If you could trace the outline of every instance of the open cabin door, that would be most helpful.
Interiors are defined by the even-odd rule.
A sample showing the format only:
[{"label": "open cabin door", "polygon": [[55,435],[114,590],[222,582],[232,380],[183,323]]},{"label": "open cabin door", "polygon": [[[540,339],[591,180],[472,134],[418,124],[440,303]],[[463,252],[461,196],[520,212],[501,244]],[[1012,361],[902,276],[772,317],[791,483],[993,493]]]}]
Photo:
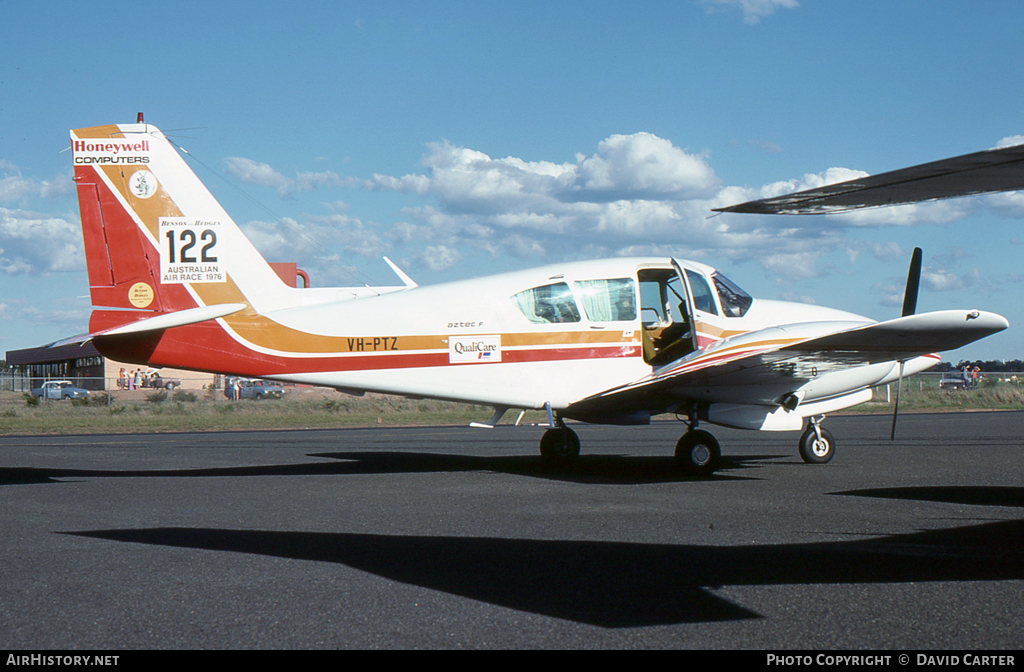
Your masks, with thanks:
[{"label": "open cabin door", "polygon": [[680,358],[698,349],[694,325],[693,298],[687,275],[673,259],[671,267],[647,268],[640,270],[638,274],[641,304],[641,325],[645,361],[655,367],[663,365]]},{"label": "open cabin door", "polygon": [[[681,282],[685,295],[685,319],[689,327],[689,336],[691,344],[691,351],[700,349],[697,337],[696,321],[695,318],[693,293],[687,275],[677,261],[673,257],[671,261],[674,269]],[[683,311],[683,306],[680,306],[680,310]]]}]

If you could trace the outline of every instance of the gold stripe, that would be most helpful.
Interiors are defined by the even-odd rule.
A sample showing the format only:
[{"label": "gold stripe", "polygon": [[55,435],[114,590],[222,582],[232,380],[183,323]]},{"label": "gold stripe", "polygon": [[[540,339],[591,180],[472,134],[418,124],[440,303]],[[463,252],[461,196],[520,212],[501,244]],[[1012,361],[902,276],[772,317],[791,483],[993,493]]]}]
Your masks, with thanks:
[{"label": "gold stripe", "polygon": [[[239,313],[223,318],[225,323],[242,338],[256,346],[285,353],[324,354],[342,352],[355,352],[355,339],[372,342],[374,338],[388,338],[387,342],[380,343],[377,351],[403,351],[448,350],[448,337],[471,337],[490,334],[395,335],[384,333],[357,333],[341,336],[313,334],[282,325],[264,316],[252,314],[251,307]],[[562,345],[611,345],[637,343],[633,338],[623,337],[620,332],[604,333],[563,331],[555,333],[500,333],[502,348],[554,347]],[[232,302],[231,298],[215,302],[221,303]],[[359,352],[374,352],[370,349]]]}]

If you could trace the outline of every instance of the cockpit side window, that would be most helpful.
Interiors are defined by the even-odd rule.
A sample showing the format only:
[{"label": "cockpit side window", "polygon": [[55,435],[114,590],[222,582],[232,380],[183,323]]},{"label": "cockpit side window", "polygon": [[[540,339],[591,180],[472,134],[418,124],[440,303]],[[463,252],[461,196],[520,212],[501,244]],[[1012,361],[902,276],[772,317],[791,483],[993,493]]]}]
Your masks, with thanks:
[{"label": "cockpit side window", "polygon": [[580,321],[580,314],[574,298],[568,284],[563,282],[534,288],[520,292],[512,296],[511,300],[530,322],[536,324],[559,323],[571,323]]},{"label": "cockpit side window", "polygon": [[636,307],[634,283],[630,278],[578,281],[574,283],[581,300],[585,312],[589,320],[593,322],[630,321],[636,319]]},{"label": "cockpit side window", "polygon": [[727,317],[742,317],[753,303],[753,298],[737,285],[722,274],[717,272],[711,277],[718,292],[720,301],[724,312]]}]

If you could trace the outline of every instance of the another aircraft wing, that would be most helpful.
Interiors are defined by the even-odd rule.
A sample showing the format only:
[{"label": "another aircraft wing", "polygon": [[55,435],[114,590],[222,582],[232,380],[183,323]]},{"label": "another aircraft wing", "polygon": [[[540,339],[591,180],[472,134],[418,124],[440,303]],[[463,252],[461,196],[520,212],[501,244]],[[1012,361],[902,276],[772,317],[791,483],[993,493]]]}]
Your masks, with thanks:
[{"label": "another aircraft wing", "polygon": [[647,411],[653,413],[672,412],[686,401],[778,405],[783,397],[824,374],[870,364],[905,360],[939,351],[954,349],[1007,328],[1008,320],[996,314],[978,311],[948,310],[903,317],[879,323],[848,323],[820,322],[773,327],[728,338],[665,366],[630,384],[609,390],[572,404],[566,411],[568,417]]},{"label": "another aircraft wing", "polygon": [[848,181],[777,197],[757,200],[714,210],[720,212],[730,212],[764,214],[831,214],[866,208],[880,207],[980,194],[1024,189],[1024,144],[978,152]]}]

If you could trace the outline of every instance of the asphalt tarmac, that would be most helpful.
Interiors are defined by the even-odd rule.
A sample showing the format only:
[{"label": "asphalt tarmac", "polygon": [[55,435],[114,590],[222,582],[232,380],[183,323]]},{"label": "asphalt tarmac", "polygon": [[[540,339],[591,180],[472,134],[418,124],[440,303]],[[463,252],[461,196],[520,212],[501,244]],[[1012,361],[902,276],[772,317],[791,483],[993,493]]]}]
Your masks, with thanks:
[{"label": "asphalt tarmac", "polygon": [[684,425],[663,421],[644,427],[577,426],[584,453],[571,471],[548,469],[538,457],[539,428],[431,428],[0,438],[0,649],[481,648],[613,648],[959,650],[1021,649],[1024,617],[1024,412],[901,415],[896,442],[890,443],[888,416],[834,417],[825,422],[837,439],[837,455],[829,465],[804,465],[796,453],[797,434],[744,432],[710,427],[723,445],[724,467],[710,480],[689,480],[673,472],[671,452]]}]

